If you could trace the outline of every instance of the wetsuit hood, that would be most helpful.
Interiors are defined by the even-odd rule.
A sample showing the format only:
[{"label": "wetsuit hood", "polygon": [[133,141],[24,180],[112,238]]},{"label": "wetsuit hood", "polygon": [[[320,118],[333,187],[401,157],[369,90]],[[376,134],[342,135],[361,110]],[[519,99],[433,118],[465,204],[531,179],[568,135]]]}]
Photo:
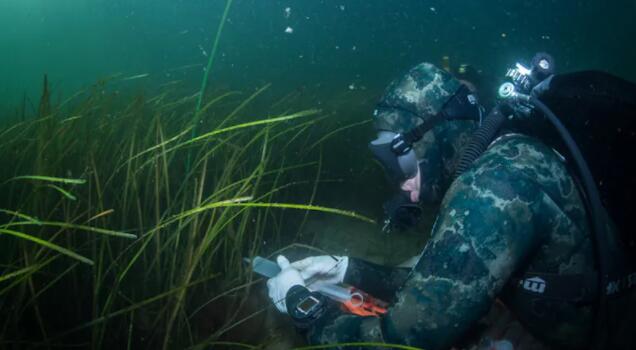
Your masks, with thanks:
[{"label": "wetsuit hood", "polygon": [[[449,73],[429,63],[421,63],[410,70],[403,76],[395,80],[390,84],[377,105],[374,114],[374,121],[377,131],[387,131],[395,133],[404,133],[440,115],[447,103],[461,88],[462,84]],[[455,157],[461,146],[465,144],[474,130],[476,123],[472,121],[460,120],[443,121],[437,125],[430,131],[425,133],[421,139],[413,144],[413,150],[418,161],[422,180],[420,195],[420,200],[426,202],[436,202],[440,200],[450,183]]]}]

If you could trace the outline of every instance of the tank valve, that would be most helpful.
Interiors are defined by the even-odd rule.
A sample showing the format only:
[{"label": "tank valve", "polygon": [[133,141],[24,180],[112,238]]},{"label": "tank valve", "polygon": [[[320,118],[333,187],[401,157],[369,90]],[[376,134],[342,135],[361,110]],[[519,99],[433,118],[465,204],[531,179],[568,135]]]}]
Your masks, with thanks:
[{"label": "tank valve", "polygon": [[527,102],[529,101],[530,97],[529,95],[522,94],[516,91],[514,84],[510,82],[506,82],[501,85],[498,90],[498,94],[501,99],[512,99]]}]

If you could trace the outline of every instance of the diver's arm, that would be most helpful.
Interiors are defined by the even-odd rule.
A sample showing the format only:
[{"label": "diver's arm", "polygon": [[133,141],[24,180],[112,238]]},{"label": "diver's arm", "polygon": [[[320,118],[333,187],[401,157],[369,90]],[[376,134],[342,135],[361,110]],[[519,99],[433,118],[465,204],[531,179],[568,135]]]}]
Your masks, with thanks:
[{"label": "diver's arm", "polygon": [[404,284],[407,276],[411,269],[378,265],[361,259],[344,256],[323,255],[321,256],[312,256],[293,262],[291,266],[299,271],[304,279],[310,285],[315,284],[339,284],[344,283],[368,293],[381,300],[390,301],[395,294],[396,290]]},{"label": "diver's arm", "polygon": [[395,294],[400,287],[403,286],[411,270],[410,268],[384,266],[376,264],[360,259],[349,257],[349,262],[344,279],[344,283],[360,289],[376,298],[389,302],[393,301]]},{"label": "diver's arm", "polygon": [[508,280],[513,271],[536,247],[540,241],[538,225],[533,214],[549,199],[533,182],[520,179],[510,179],[498,171],[495,176],[489,175],[476,178],[468,178],[469,174],[461,177],[449,191],[446,197],[431,240],[424,249],[422,256],[385,316],[381,318],[355,316],[343,313],[336,308],[331,308],[309,326],[308,336],[311,343],[329,343],[359,341],[381,341],[389,343],[404,343],[429,349],[446,348],[454,343],[481,317],[486,313],[495,297]]}]

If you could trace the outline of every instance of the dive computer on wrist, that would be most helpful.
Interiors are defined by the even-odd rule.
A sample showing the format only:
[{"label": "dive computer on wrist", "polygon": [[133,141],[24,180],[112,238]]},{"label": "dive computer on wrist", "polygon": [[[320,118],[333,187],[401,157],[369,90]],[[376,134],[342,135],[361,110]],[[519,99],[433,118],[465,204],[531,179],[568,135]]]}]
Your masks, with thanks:
[{"label": "dive computer on wrist", "polygon": [[292,318],[297,326],[303,328],[308,327],[312,322],[320,317],[324,313],[326,301],[325,297],[321,294],[317,292],[313,292],[300,285],[295,285],[287,292],[286,301],[287,309],[289,314]]}]

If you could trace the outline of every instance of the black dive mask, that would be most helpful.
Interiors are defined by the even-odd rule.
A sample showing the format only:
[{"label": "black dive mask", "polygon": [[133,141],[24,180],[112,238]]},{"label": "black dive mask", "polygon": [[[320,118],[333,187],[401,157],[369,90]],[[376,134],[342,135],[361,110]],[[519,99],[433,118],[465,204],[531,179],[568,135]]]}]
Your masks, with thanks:
[{"label": "black dive mask", "polygon": [[369,143],[369,147],[374,156],[382,165],[390,183],[398,186],[406,180],[416,176],[418,168],[417,158],[414,151],[410,145],[406,143],[401,134],[397,134],[390,132],[384,132],[375,140]]}]

